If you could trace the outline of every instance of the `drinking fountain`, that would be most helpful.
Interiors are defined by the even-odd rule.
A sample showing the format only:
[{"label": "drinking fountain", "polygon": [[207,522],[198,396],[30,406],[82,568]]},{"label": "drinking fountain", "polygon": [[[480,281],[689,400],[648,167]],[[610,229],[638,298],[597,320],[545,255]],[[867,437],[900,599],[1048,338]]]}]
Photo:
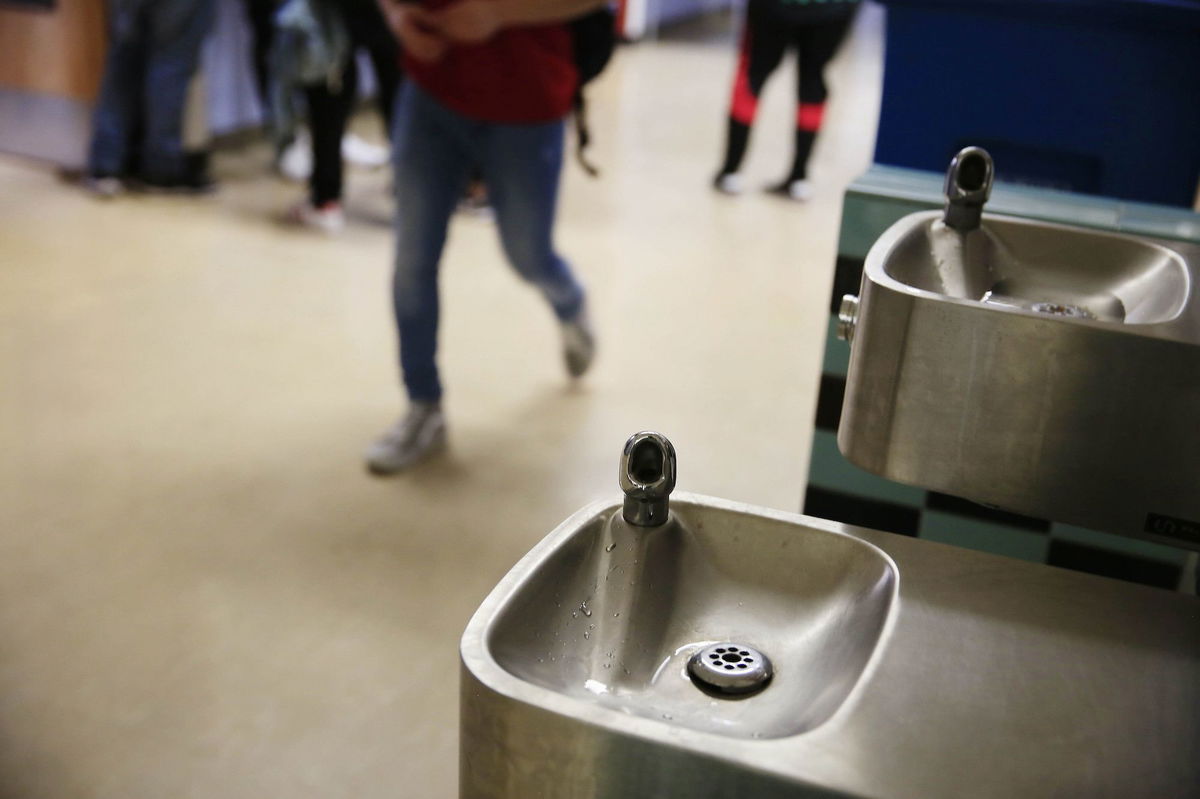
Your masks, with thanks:
[{"label": "drinking fountain", "polygon": [[[675,490],[683,454],[660,432],[631,435],[619,453],[617,495],[575,512],[523,557],[480,605],[461,642],[460,799],[797,799],[812,797],[923,799],[1084,796],[1147,797],[1192,795],[1200,781],[1200,604],[1188,596],[904,536]],[[995,165],[986,151],[969,147],[956,157],[947,175],[945,209],[901,218],[869,251],[859,294],[844,299],[837,328],[852,346],[839,442],[846,458],[877,475],[1025,513],[1200,549],[1200,304],[1195,287],[1200,247],[986,214]]]},{"label": "drinking fountain", "polygon": [[947,174],[945,211],[914,213],[893,224],[867,253],[859,295],[844,298],[837,328],[852,348],[837,444],[847,459],[864,470],[904,484],[930,489],[1014,512],[1194,549],[1200,548],[1200,294],[1197,290],[1200,246],[982,213],[994,168],[985,150],[967,147],[954,159]]}]

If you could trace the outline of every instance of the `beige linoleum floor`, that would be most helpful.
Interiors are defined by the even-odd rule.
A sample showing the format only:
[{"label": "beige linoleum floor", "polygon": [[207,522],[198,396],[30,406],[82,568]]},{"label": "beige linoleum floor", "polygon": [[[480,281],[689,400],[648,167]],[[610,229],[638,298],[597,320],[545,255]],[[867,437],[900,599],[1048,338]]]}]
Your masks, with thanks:
[{"label": "beige linoleum floor", "polygon": [[[400,410],[388,294],[390,241],[384,174],[350,173],[351,226],[339,239],[286,230],[271,220],[299,191],[266,175],[261,147],[220,155],[221,192],[207,199],[127,198],[104,204],[60,183],[43,167],[7,158],[0,160],[0,791],[2,799],[181,799],[185,797],[452,797],[456,792],[457,642],[466,621],[490,588],[527,549],[584,502],[617,496],[616,463],[625,436],[641,428],[661,429],[678,447],[680,488],[790,510],[801,502],[843,188],[870,163],[880,79],[878,18],[869,12],[832,72],[833,99],[813,169],[818,198],[802,206],[753,193],[734,201],[710,192],[734,54],[721,38],[627,47],[592,95],[601,181],[567,169],[559,240],[590,289],[602,348],[594,372],[574,387],[563,376],[552,315],[501,261],[490,223],[456,220],[445,264],[442,356],[452,441],[450,454],[405,477],[373,479],[361,468],[360,451]],[[746,172],[755,185],[781,175],[788,157],[793,76],[789,70],[770,85]]]}]

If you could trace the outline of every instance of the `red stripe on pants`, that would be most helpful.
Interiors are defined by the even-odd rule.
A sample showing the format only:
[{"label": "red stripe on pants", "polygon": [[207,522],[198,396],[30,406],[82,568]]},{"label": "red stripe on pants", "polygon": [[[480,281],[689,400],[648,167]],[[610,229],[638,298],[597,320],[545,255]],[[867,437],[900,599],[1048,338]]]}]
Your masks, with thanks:
[{"label": "red stripe on pants", "polygon": [[800,103],[797,110],[796,123],[797,129],[810,132],[815,132],[820,129],[822,122],[825,103]]},{"label": "red stripe on pants", "polygon": [[732,95],[730,115],[735,121],[748,126],[752,124],[757,110],[758,98],[752,93],[749,77],[750,45],[750,32],[748,28],[744,33]]}]

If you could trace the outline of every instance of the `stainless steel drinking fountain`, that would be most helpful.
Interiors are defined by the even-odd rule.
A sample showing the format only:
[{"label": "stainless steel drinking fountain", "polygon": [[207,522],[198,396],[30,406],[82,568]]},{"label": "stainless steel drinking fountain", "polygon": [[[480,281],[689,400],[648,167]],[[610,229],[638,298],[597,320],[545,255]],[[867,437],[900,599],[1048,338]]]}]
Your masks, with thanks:
[{"label": "stainless steel drinking fountain", "polygon": [[[1188,795],[1200,781],[1200,638],[1197,599],[1087,575],[669,489],[676,472],[675,450],[661,434],[638,433],[621,452],[621,496],[583,508],[541,541],[504,577],[470,620],[461,644],[460,798],[467,799],[800,799],[804,797],[1151,797]],[[646,502],[654,506],[653,525],[641,511]]]},{"label": "stainless steel drinking fountain", "polygon": [[861,468],[895,481],[1038,517],[1198,549],[1200,543],[1200,246],[981,213],[990,185],[993,164],[984,151],[969,147],[954,160],[946,178],[946,210],[908,215],[885,232],[867,254],[860,293],[843,301],[839,330],[853,343],[838,441],[845,458]]},{"label": "stainless steel drinking fountain", "polygon": [[[1193,795],[1200,784],[1200,604],[1188,596],[901,536],[674,490],[679,457],[665,435],[644,431],[629,438],[618,459],[620,496],[579,510],[531,550],[499,583],[469,622],[461,643],[460,799],[789,799],[837,797],[938,799],[1083,796],[1152,797]],[[1200,298],[1195,287],[1200,247],[983,214],[994,167],[984,150],[960,152],[947,177],[945,210],[904,217],[879,240],[868,256],[860,295],[844,301],[838,329],[854,343],[839,443],[849,460],[877,474],[1005,508],[1200,548]]]}]

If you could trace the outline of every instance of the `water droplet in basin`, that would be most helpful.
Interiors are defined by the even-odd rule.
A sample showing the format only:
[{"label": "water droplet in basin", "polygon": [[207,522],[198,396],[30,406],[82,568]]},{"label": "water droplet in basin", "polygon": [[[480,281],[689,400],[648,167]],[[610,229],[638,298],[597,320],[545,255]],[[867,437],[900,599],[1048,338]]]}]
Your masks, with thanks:
[{"label": "water droplet in basin", "polygon": [[614,618],[618,618],[620,615],[620,613],[618,612],[614,612],[613,616]]},{"label": "water droplet in basin", "polygon": [[586,617],[590,617],[592,614],[591,610],[587,607],[587,600],[581,603],[580,610]]},{"label": "water droplet in basin", "polygon": [[590,639],[590,633],[589,631],[585,631],[584,634],[584,638],[586,639]]},{"label": "water droplet in basin", "polygon": [[577,618],[578,614],[578,612],[574,610],[571,612],[572,618]]},{"label": "water droplet in basin", "polygon": [[615,542],[613,542],[608,545],[605,549],[606,552],[610,552],[614,550],[616,546]]},{"label": "water droplet in basin", "polygon": [[665,720],[671,720],[674,718],[669,714],[663,714],[662,717]]}]

